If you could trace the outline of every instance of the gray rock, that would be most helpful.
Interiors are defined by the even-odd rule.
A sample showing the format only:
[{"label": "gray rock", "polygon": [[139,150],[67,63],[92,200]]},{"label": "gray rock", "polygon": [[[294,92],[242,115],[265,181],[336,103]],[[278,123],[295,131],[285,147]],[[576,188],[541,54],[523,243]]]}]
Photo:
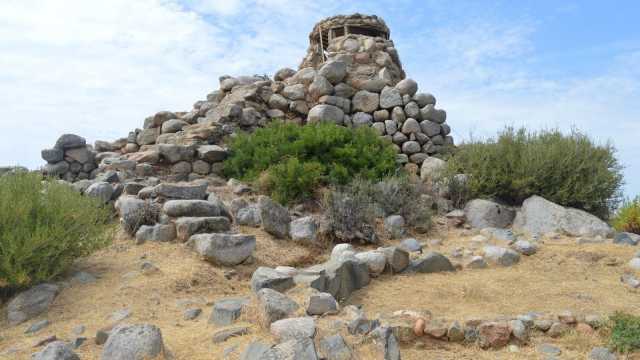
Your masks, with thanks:
[{"label": "gray rock", "polygon": [[220,326],[225,326],[230,325],[240,317],[244,308],[249,302],[249,298],[228,298],[219,300],[214,303],[212,313],[209,322]]},{"label": "gray rock", "polygon": [[268,102],[269,107],[273,109],[287,110],[289,107],[289,100],[288,100],[281,95],[277,94],[272,94]]},{"label": "gray rock", "polygon": [[519,240],[514,243],[513,248],[518,252],[521,254],[528,256],[535,254],[537,251],[537,246],[528,241],[524,240]]},{"label": "gray rock", "polygon": [[338,334],[323,337],[319,343],[319,348],[322,355],[328,360],[352,360],[352,354],[351,350],[344,341],[343,337]]},{"label": "gray rock", "polygon": [[596,347],[591,350],[591,351],[588,356],[588,360],[616,360],[617,356],[612,352],[608,349],[603,347]]},{"label": "gray rock", "polygon": [[139,146],[146,145],[150,145],[155,144],[159,134],[159,129],[157,128],[149,128],[147,129],[142,129],[137,135],[136,140],[136,144],[141,145]]},{"label": "gray rock", "polygon": [[74,273],[71,279],[72,282],[80,284],[86,284],[93,283],[97,280],[96,276],[93,275],[89,273],[83,271],[79,271],[75,273]]},{"label": "gray rock", "polygon": [[420,117],[420,109],[418,105],[415,102],[411,101],[404,107],[405,114],[406,114],[408,118],[419,119]]},{"label": "gray rock", "polygon": [[176,239],[176,226],[173,224],[164,225],[162,224],[157,224],[155,225],[142,225],[135,234],[137,244],[145,243],[143,242],[147,241],[168,242]]},{"label": "gray rock", "polygon": [[37,332],[49,326],[50,322],[46,319],[35,322],[35,323],[32,324],[26,329],[25,334],[29,334]]},{"label": "gray rock", "polygon": [[362,112],[358,112],[352,116],[352,119],[353,127],[357,128],[358,127],[366,127],[371,126],[373,121],[373,116],[368,113]]},{"label": "gray rock", "polygon": [[329,122],[337,124],[342,124],[344,117],[344,111],[340,108],[332,105],[320,104],[315,106],[309,111],[307,121],[308,123]]},{"label": "gray rock", "polygon": [[446,162],[438,158],[433,157],[429,157],[423,161],[420,171],[420,176],[422,180],[437,179],[442,173],[442,172],[446,167]]},{"label": "gray rock", "polygon": [[203,200],[169,200],[163,206],[163,212],[170,217],[216,217],[220,215],[220,210],[214,203]]},{"label": "gray rock", "polygon": [[402,80],[395,85],[395,88],[399,91],[401,95],[408,95],[413,97],[416,93],[418,89],[418,85],[416,81],[412,79],[407,78]]},{"label": "gray rock", "polygon": [[49,163],[56,163],[62,161],[64,157],[64,153],[62,149],[45,149],[41,151],[41,156],[43,159]]},{"label": "gray rock", "polygon": [[639,235],[632,233],[625,232],[621,232],[615,234],[613,241],[614,244],[629,245],[635,246],[639,244],[640,242],[640,235]]},{"label": "gray rock", "polygon": [[416,141],[408,141],[404,143],[403,143],[401,148],[403,153],[410,155],[412,155],[420,152],[421,148],[420,144]]},{"label": "gray rock", "polygon": [[480,199],[475,199],[467,203],[464,210],[467,221],[472,227],[481,229],[489,227],[496,228],[505,228],[511,225],[516,214],[514,210],[508,207],[488,200]]},{"label": "gray rock", "polygon": [[533,196],[525,200],[520,211],[518,212],[513,225],[514,230],[528,233],[532,235],[536,234],[543,235],[550,233],[563,233],[572,236],[589,236],[593,237],[598,236],[607,237],[612,235],[613,231],[607,223],[592,215],[584,211],[576,209],[563,207],[538,196]]},{"label": "gray rock", "polygon": [[260,217],[260,212],[257,205],[252,205],[239,209],[236,216],[236,221],[238,225],[257,227],[261,225],[262,221]]},{"label": "gray rock", "polygon": [[398,273],[403,271],[409,266],[410,262],[410,258],[408,252],[402,249],[393,246],[379,249],[384,252],[388,263],[391,269],[394,273]]},{"label": "gray rock", "polygon": [[511,320],[509,323],[509,327],[511,330],[511,332],[514,337],[515,338],[521,342],[526,343],[529,339],[529,334],[527,328],[522,320]]},{"label": "gray rock", "polygon": [[361,252],[356,254],[355,257],[360,261],[367,264],[369,271],[371,275],[376,276],[382,273],[385,269],[387,262],[387,260],[384,252],[379,250],[373,250],[371,251]]},{"label": "gray rock", "polygon": [[270,351],[271,347],[260,342],[254,341],[247,346],[243,352],[240,357],[241,360],[267,360],[263,355],[269,351]]},{"label": "gray rock", "polygon": [[253,107],[247,107],[242,110],[242,114],[238,122],[239,126],[253,126],[257,125],[262,122],[263,115]]},{"label": "gray rock", "polygon": [[227,150],[217,145],[202,145],[197,147],[197,154],[198,158],[207,162],[212,163],[220,162],[226,159],[227,155],[228,155]]},{"label": "gray rock", "polygon": [[128,318],[131,316],[131,312],[128,308],[123,308],[112,313],[109,318],[109,321],[115,323],[119,322]]},{"label": "gray rock", "polygon": [[620,278],[621,282],[630,287],[634,289],[640,288],[640,280],[637,278],[632,274],[628,273],[624,273]]},{"label": "gray rock", "polygon": [[189,241],[193,242],[195,251],[204,257],[208,261],[227,266],[234,266],[243,262],[252,255],[256,245],[256,239],[254,235],[229,234],[216,233],[212,234],[198,234],[191,236]]},{"label": "gray rock", "polygon": [[163,123],[161,127],[161,132],[164,133],[175,133],[181,130],[186,126],[189,125],[187,122],[180,120],[176,119],[172,119]]},{"label": "gray rock", "polygon": [[314,80],[310,85],[308,89],[308,92],[312,99],[318,99],[325,95],[331,95],[333,92],[333,87],[329,81],[323,76],[317,75]]},{"label": "gray rock", "polygon": [[385,218],[384,223],[384,228],[386,233],[393,239],[397,238],[401,238],[405,233],[405,222],[403,217],[399,215],[392,215]]},{"label": "gray rock", "polygon": [[388,110],[382,109],[384,110],[379,110],[374,112],[373,115],[374,121],[379,122],[385,122],[383,121],[389,120],[390,114]]},{"label": "gray rock", "polygon": [[368,113],[372,113],[378,108],[379,102],[379,94],[375,93],[364,90],[360,90],[353,96],[352,103],[353,111],[355,112],[360,111]]},{"label": "gray rock", "polygon": [[287,209],[266,196],[260,196],[258,202],[258,206],[260,213],[260,217],[262,221],[262,225],[265,231],[279,239],[283,239],[288,237],[289,233],[291,219]]},{"label": "gray rock", "polygon": [[412,118],[409,118],[403,123],[401,131],[408,136],[413,133],[417,133],[421,132],[421,127],[417,120],[416,120]]},{"label": "gray rock", "polygon": [[93,197],[98,199],[104,203],[110,202],[113,192],[113,188],[110,183],[104,182],[97,182],[90,185],[85,191],[85,195]]},{"label": "gray rock", "polygon": [[301,338],[299,339],[293,339],[280,343],[267,351],[258,359],[263,360],[269,360],[273,359],[282,360],[316,360],[318,359],[313,340],[309,338]]},{"label": "gray rock", "polygon": [[386,120],[384,121],[385,127],[385,132],[389,135],[394,135],[397,131],[397,127],[398,125],[396,121],[392,120]]},{"label": "gray rock", "polygon": [[111,331],[108,339],[103,349],[101,360],[140,360],[154,358],[166,358],[162,335],[160,329],[153,325],[145,324],[139,325],[125,325],[116,327]]},{"label": "gray rock", "polygon": [[473,256],[467,263],[464,267],[471,269],[482,269],[487,268],[488,265],[482,256]]},{"label": "gray rock", "polygon": [[205,199],[207,195],[206,191],[207,187],[207,183],[200,183],[196,184],[192,183],[162,183],[153,187],[152,193],[154,197],[161,197],[169,199],[194,200],[198,200]]},{"label": "gray rock", "polygon": [[293,339],[308,338],[313,338],[316,331],[315,320],[311,317],[301,317],[297,318],[290,318],[278,320],[270,324],[270,331],[273,336],[281,341],[285,341]]},{"label": "gray rock", "polygon": [[76,148],[85,147],[86,145],[86,140],[78,135],[72,134],[62,134],[58,139],[55,144],[54,148],[57,149],[64,150]]},{"label": "gray rock", "polygon": [[60,176],[65,174],[69,169],[69,165],[70,164],[65,161],[61,161],[54,164],[49,163],[47,164],[43,167],[43,171],[45,175],[56,176]]},{"label": "gray rock", "polygon": [[329,61],[322,66],[319,71],[318,74],[326,78],[331,84],[335,85],[339,83],[343,80],[347,73],[347,63],[340,61]]},{"label": "gray rock", "polygon": [[488,239],[492,239],[505,244],[506,245],[513,243],[517,240],[516,236],[513,234],[512,230],[508,229],[492,228],[485,228],[480,231],[480,233],[488,238]]},{"label": "gray rock", "polygon": [[428,105],[435,105],[436,101],[435,97],[431,94],[427,93],[418,93],[414,95],[413,100],[417,102],[420,107],[424,107]]},{"label": "gray rock", "polygon": [[520,259],[520,255],[516,252],[510,249],[494,246],[484,246],[483,250],[485,258],[489,260],[494,263],[504,266],[510,266],[514,265],[518,263]]},{"label": "gray rock", "polygon": [[282,95],[288,99],[293,101],[298,100],[304,100],[305,98],[305,89],[303,84],[297,84],[293,85],[290,85],[285,87],[282,92]]},{"label": "gray rock", "polygon": [[317,238],[319,226],[317,221],[311,216],[307,216],[292,221],[290,224],[290,236],[292,240],[304,243],[311,244],[315,243]]},{"label": "gray rock", "polygon": [[121,196],[116,202],[115,206],[119,213],[121,218],[121,222],[126,232],[131,235],[135,234],[141,225],[150,224],[155,223],[158,217],[158,210],[157,205],[129,196]]},{"label": "gray rock", "polygon": [[426,256],[412,261],[409,267],[409,271],[414,271],[420,273],[450,272],[455,271],[455,269],[451,263],[448,258],[441,254],[436,252],[429,252]]},{"label": "gray rock", "polygon": [[176,235],[177,239],[182,242],[186,242],[192,235],[206,233],[222,233],[230,231],[231,227],[230,221],[226,217],[218,216],[213,217],[183,217],[179,218],[175,221]]},{"label": "gray rock", "polygon": [[281,292],[283,292],[293,287],[294,283],[292,276],[280,273],[271,268],[265,267],[260,267],[252,274],[251,283],[252,291],[257,293],[260,289],[267,288]]},{"label": "gray rock", "polygon": [[268,288],[263,288],[257,292],[257,297],[261,313],[262,320],[268,325],[274,322],[288,317],[295,313],[299,309],[299,305],[285,295],[275,290]]},{"label": "gray rock", "polygon": [[391,328],[385,326],[383,327],[379,327],[373,331],[372,336],[378,340],[378,342],[382,348],[383,354],[383,358],[386,360],[400,360],[401,358],[400,347],[396,337],[393,332]]},{"label": "gray rock", "polygon": [[199,308],[191,308],[193,309],[188,309],[184,311],[183,315],[183,319],[187,321],[195,320],[198,316],[199,317],[202,312],[203,311]]},{"label": "gray rock", "polygon": [[291,77],[296,74],[296,71],[292,69],[288,68],[282,68],[275,73],[274,78],[275,81],[283,81]]},{"label": "gray rock", "polygon": [[360,289],[369,284],[370,280],[368,265],[359,261],[354,257],[345,257],[347,258],[333,259],[323,264],[317,265],[307,269],[312,272],[316,271],[324,275],[326,279],[324,283],[325,287],[317,290],[329,293],[339,300],[346,299],[356,290]]},{"label": "gray rock", "polygon": [[156,146],[159,152],[161,157],[169,163],[173,164],[182,161],[191,161],[195,156],[195,150],[193,146],[189,146],[172,144],[160,144]]},{"label": "gray rock", "polygon": [[80,357],[74,353],[70,346],[61,341],[55,341],[50,343],[41,351],[36,353],[32,355],[32,360],[80,360]]},{"label": "gray rock", "polygon": [[399,90],[391,87],[385,87],[382,91],[380,95],[380,108],[387,109],[392,108],[398,106],[403,106],[402,96]]},{"label": "gray rock", "polygon": [[331,294],[327,293],[319,293],[315,294],[312,294],[309,299],[309,303],[306,311],[308,315],[320,315],[331,314],[336,313],[338,309],[338,305],[336,300]]},{"label": "gray rock", "polygon": [[47,311],[53,301],[58,294],[60,289],[56,284],[44,284],[36,285],[30,289],[20,293],[11,300],[7,306],[7,319],[10,325],[16,325],[25,322]]},{"label": "gray rock", "polygon": [[441,133],[442,130],[441,125],[438,124],[429,120],[425,120],[420,123],[420,127],[423,133],[430,137],[433,137]]},{"label": "gray rock", "polygon": [[422,244],[420,244],[417,239],[412,238],[408,238],[410,239],[405,239],[400,242],[400,247],[408,251],[409,252],[422,252]]},{"label": "gray rock", "polygon": [[239,326],[241,327],[236,327],[232,328],[219,330],[213,335],[212,340],[214,344],[222,343],[228,340],[233,337],[236,337],[246,335],[249,333],[249,328],[244,326]]}]

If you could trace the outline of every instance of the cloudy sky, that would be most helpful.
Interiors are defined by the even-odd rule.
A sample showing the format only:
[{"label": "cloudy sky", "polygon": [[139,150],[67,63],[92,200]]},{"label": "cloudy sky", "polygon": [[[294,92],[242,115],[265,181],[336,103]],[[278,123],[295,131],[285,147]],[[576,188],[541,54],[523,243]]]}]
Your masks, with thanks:
[{"label": "cloudy sky", "polygon": [[626,195],[640,194],[640,28],[638,21],[640,2],[619,0],[613,6],[600,1],[484,1],[412,0],[373,1],[237,0],[0,0],[0,134],[0,165],[20,164],[33,168],[41,166],[40,149],[51,146],[60,134],[71,131],[92,140],[113,140],[142,125],[144,117],[160,110],[189,110],[194,102],[217,88],[219,75],[273,74],[279,67],[297,67],[306,50],[308,33],[316,21],[332,14],[357,12],[378,14],[387,21],[407,74],[419,82],[421,90],[434,93],[445,110],[457,141],[473,136],[491,136],[506,125],[542,128],[580,129],[601,142],[613,141],[626,168]]}]

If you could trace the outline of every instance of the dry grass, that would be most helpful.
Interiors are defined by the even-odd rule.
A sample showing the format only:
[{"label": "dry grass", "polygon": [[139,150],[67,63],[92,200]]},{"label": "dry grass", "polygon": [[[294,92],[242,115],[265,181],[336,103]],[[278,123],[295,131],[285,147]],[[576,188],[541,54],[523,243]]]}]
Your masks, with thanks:
[{"label": "dry grass", "polygon": [[[182,244],[145,244],[137,247],[129,240],[119,239],[110,247],[77,264],[77,269],[87,271],[100,277],[95,283],[83,285],[74,284],[64,289],[47,314],[15,327],[8,327],[5,318],[0,320],[0,354],[13,347],[19,350],[6,359],[29,359],[35,342],[53,334],[62,339],[72,339],[72,329],[81,323],[88,328],[83,336],[90,338],[77,351],[82,359],[98,359],[102,347],[94,344],[93,337],[97,330],[108,325],[108,316],[120,308],[129,308],[133,314],[126,323],[153,323],[161,328],[166,345],[178,360],[220,359],[225,350],[231,350],[228,359],[236,359],[249,342],[260,339],[266,342],[274,342],[268,332],[260,325],[254,302],[238,324],[251,327],[249,335],[231,339],[215,346],[210,339],[217,328],[207,323],[213,302],[224,297],[250,295],[249,278],[254,269],[261,265],[270,266],[283,265],[300,266],[323,261],[328,257],[327,251],[299,246],[289,241],[275,240],[258,229],[241,227],[240,232],[256,235],[258,244],[255,257],[250,264],[235,267],[236,275],[228,280],[224,273],[232,269],[207,264]],[[625,266],[609,266],[616,257],[622,265],[632,256],[634,248],[609,245],[577,245],[564,240],[545,244],[537,255],[524,259],[516,267],[457,272],[453,274],[431,274],[408,276],[382,276],[352,297],[348,303],[361,304],[368,313],[388,313],[398,310],[429,310],[437,317],[456,319],[518,314],[533,311],[553,313],[568,309],[578,313],[610,314],[617,309],[640,315],[637,304],[639,295],[626,289],[618,280]],[[531,346],[520,347],[519,353],[510,353],[508,349],[497,351],[484,351],[474,347],[424,340],[402,347],[403,359],[540,359],[534,347],[541,342],[554,343],[563,349],[562,359],[583,359],[587,350],[604,342],[600,337],[572,334],[555,340],[534,335]],[[345,333],[336,315],[320,319],[319,337],[339,331],[358,352],[358,359],[376,359],[375,347]],[[430,249],[447,254],[458,246],[469,247],[468,238],[442,232],[431,237],[443,239],[443,244]],[[50,326],[34,335],[25,335],[24,330],[33,322],[46,318],[52,322]],[[182,321],[182,312],[188,307],[200,307],[204,313],[195,321]],[[142,261],[150,261],[160,268],[159,272],[145,275],[139,272]],[[303,305],[309,290],[294,288],[287,294]],[[180,300],[189,300],[190,305],[179,305]],[[418,237],[422,241],[428,241],[427,237]],[[299,314],[305,311],[302,305]]]}]

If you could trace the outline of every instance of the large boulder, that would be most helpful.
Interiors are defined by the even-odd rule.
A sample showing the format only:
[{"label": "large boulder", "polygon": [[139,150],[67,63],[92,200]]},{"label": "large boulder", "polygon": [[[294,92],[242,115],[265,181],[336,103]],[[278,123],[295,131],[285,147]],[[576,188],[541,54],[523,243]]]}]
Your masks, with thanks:
[{"label": "large boulder", "polygon": [[446,162],[438,158],[433,157],[429,157],[423,161],[420,171],[420,176],[422,180],[434,180],[438,178],[442,173],[446,166]]},{"label": "large boulder", "polygon": [[55,144],[54,148],[57,149],[64,150],[76,148],[85,147],[86,145],[86,139],[74,134],[62,134],[58,139]]},{"label": "large boulder", "polygon": [[323,264],[312,266],[306,270],[311,273],[315,272],[324,275],[325,279],[323,286],[317,290],[329,293],[337,300],[343,300],[348,298],[354,291],[362,288],[369,284],[370,281],[369,268],[367,264],[358,260],[354,257],[344,257],[337,259],[333,259]]},{"label": "large boulder", "polygon": [[359,90],[354,96],[352,100],[352,110],[355,112],[360,111],[368,113],[372,113],[378,108],[379,102],[379,94],[375,93],[364,90]]},{"label": "large boulder", "polygon": [[132,196],[120,196],[114,205],[120,216],[120,220],[123,227],[128,234],[134,235],[141,225],[151,225],[155,224],[158,217],[159,211],[158,205],[144,200],[138,199]]},{"label": "large boulder", "polygon": [[288,237],[289,233],[291,219],[287,209],[266,196],[260,196],[258,203],[258,206],[263,227],[265,231],[279,239],[284,239]]},{"label": "large boulder", "polygon": [[347,73],[347,63],[340,61],[329,61],[322,66],[318,72],[318,74],[326,78],[331,84],[336,85],[343,80]]},{"label": "large boulder", "polygon": [[80,357],[75,353],[73,352],[72,347],[61,341],[55,341],[50,343],[41,351],[36,353],[32,355],[32,360],[80,360]]},{"label": "large boulder", "polygon": [[324,337],[320,340],[319,347],[320,351],[326,359],[331,360],[351,360],[353,356],[351,350],[345,342],[343,337],[339,334],[335,334]]},{"label": "large boulder", "polygon": [[136,234],[136,240],[138,244],[148,241],[166,242],[173,241],[176,237],[176,226],[173,224],[156,224],[154,225],[141,225]]},{"label": "large boulder", "polygon": [[484,246],[483,251],[485,258],[496,264],[504,266],[511,266],[517,264],[520,260],[520,255],[516,251],[506,248],[495,246]]},{"label": "large boulder", "polygon": [[261,314],[262,320],[267,326],[276,321],[289,317],[299,309],[299,305],[294,301],[285,295],[275,290],[267,288],[264,288],[257,292],[257,297]]},{"label": "large boulder", "polygon": [[166,358],[162,335],[160,329],[154,325],[144,324],[139,325],[125,325],[114,328],[110,333],[102,353],[101,360],[133,360],[162,359]]},{"label": "large boulder", "polygon": [[247,358],[245,359],[267,360],[273,359],[282,360],[318,360],[318,358],[314,342],[311,338],[304,337],[296,339],[292,339],[281,343],[263,352],[259,353],[259,357],[251,358]]},{"label": "large boulder", "polygon": [[213,234],[197,234],[192,236],[189,241],[193,243],[195,250],[207,260],[216,263],[228,266],[234,266],[240,264],[253,254],[256,246],[256,239],[254,235],[228,234],[215,233]]},{"label": "large boulder", "polygon": [[571,236],[582,236],[593,237],[597,236],[608,237],[613,234],[612,228],[605,222],[593,215],[581,210],[570,208],[566,208],[538,196],[532,196],[524,201],[521,209],[517,214],[513,226],[514,230],[524,232],[533,235],[543,235],[551,233],[559,233]]},{"label": "large boulder", "polygon": [[297,318],[289,318],[276,321],[271,324],[270,329],[273,336],[282,341],[286,341],[291,339],[310,338],[314,337],[316,330],[315,320],[311,317],[301,317]]},{"label": "large boulder", "polygon": [[8,304],[7,309],[7,319],[10,325],[16,325],[29,320],[47,311],[49,307],[59,292],[59,286],[52,284],[40,284],[15,296]]},{"label": "large boulder", "polygon": [[207,162],[212,163],[223,161],[227,156],[227,151],[223,148],[217,145],[202,145],[197,148],[197,152],[198,158]]},{"label": "large boulder", "polygon": [[113,188],[110,183],[104,182],[97,182],[92,184],[84,191],[85,195],[93,197],[98,199],[105,204],[111,200],[113,193]]},{"label": "large boulder", "polygon": [[489,227],[494,228],[506,228],[512,223],[517,213],[511,208],[488,200],[480,199],[475,199],[467,203],[464,210],[467,221],[472,227],[480,229]]},{"label": "large boulder", "polygon": [[216,217],[220,215],[220,208],[214,203],[204,200],[169,200],[163,206],[163,212],[170,217]]}]

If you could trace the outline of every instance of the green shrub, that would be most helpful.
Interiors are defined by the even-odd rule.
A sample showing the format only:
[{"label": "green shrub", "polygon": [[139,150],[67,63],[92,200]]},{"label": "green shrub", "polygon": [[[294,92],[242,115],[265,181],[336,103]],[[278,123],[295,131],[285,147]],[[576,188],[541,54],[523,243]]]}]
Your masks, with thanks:
[{"label": "green shrub", "polygon": [[625,201],[622,206],[618,209],[614,218],[612,222],[615,229],[619,231],[640,234],[640,197],[636,197],[633,201]]},{"label": "green shrub", "polygon": [[449,176],[460,173],[469,175],[468,185],[471,197],[491,197],[513,204],[518,204],[532,195],[538,195],[561,205],[579,208],[606,218],[619,202],[622,182],[622,169],[615,156],[615,150],[611,144],[597,145],[588,137],[575,130],[566,135],[557,130],[536,132],[529,132],[523,129],[516,131],[510,127],[499,133],[497,140],[473,141],[460,145],[454,155],[449,159],[447,172]]},{"label": "green shrub", "polygon": [[349,242],[360,241],[366,243],[374,243],[378,241],[375,235],[375,225],[376,213],[375,204],[372,197],[372,188],[370,182],[362,179],[355,179],[350,184],[341,186],[335,186],[326,193],[323,200],[323,209],[327,222],[328,227],[327,232],[333,242]]},{"label": "green shrub", "polygon": [[[393,174],[396,168],[395,151],[390,143],[380,138],[371,128],[365,127],[353,130],[348,128],[329,123],[310,124],[304,126],[276,121],[250,134],[242,134],[232,139],[229,145],[230,155],[224,164],[224,174],[228,177],[240,178],[246,181],[256,181],[265,171],[270,175],[265,184],[271,185],[271,195],[283,204],[308,196],[318,185],[344,185],[356,176],[374,180]],[[296,179],[294,175],[307,170],[311,172],[302,180]],[[291,191],[283,191],[291,186]]]},{"label": "green shrub", "polygon": [[43,181],[41,175],[34,173],[19,173],[0,177],[0,290],[6,293],[41,282],[46,281],[67,270],[74,260],[90,253],[106,243],[108,239],[106,231],[110,217],[110,211],[93,198],[84,197],[68,186],[54,181]]},{"label": "green shrub", "polygon": [[405,219],[405,223],[421,231],[427,231],[431,225],[431,212],[430,205],[423,195],[427,192],[425,185],[422,181],[405,175],[397,175],[383,180],[373,184],[372,189],[373,200],[378,207],[382,210],[385,216],[396,215],[400,215]]},{"label": "green shrub", "polygon": [[624,353],[640,349],[640,317],[618,312],[610,318],[610,330],[609,328],[610,336],[610,346],[615,350]]}]

